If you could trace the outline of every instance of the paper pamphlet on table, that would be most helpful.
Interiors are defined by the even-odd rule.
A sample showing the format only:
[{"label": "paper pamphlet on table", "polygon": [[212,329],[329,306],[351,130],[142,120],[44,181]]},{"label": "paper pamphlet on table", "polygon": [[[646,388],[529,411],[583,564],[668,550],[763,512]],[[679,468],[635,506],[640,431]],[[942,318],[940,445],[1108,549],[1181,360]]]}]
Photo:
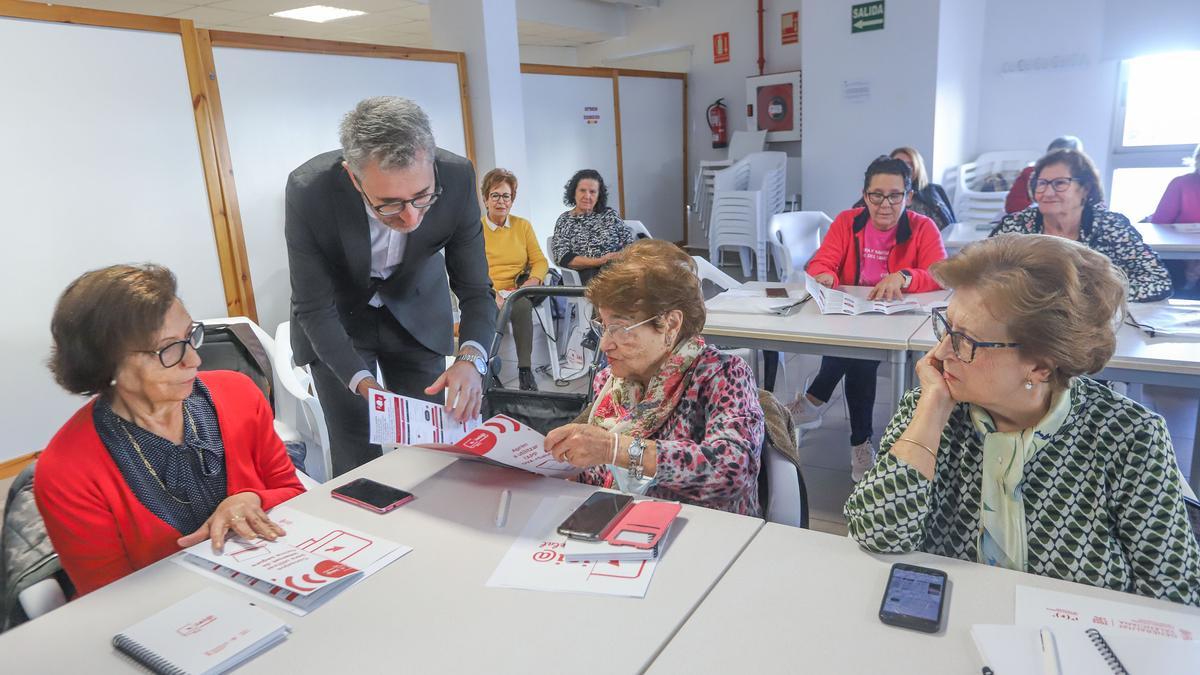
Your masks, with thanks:
[{"label": "paper pamphlet on table", "polygon": [[810,275],[806,275],[805,280],[807,290],[812,296],[822,314],[858,315],[868,313],[881,313],[887,315],[911,311],[919,311],[923,309],[923,304],[910,299],[905,299],[890,301],[866,299],[872,288],[864,287],[843,286],[841,290],[824,287]]},{"label": "paper pamphlet on table", "polygon": [[227,540],[222,553],[213,553],[210,541],[204,541],[189,548],[174,559],[178,563],[247,592],[258,598],[302,616],[347,588],[368,577],[412,550],[407,546],[344,527],[286,506],[278,506],[269,513],[270,518],[288,533],[274,542],[261,539],[247,540],[237,537]]},{"label": "paper pamphlet on table", "polygon": [[244,597],[213,588],[206,588],[160,611],[117,634],[112,640],[114,647],[156,673],[213,674],[227,672],[284,640],[292,628],[271,614],[256,607]]},{"label": "paper pamphlet on table", "polygon": [[742,288],[728,290],[706,301],[706,309],[710,312],[764,314],[782,314],[791,309],[796,308],[809,297],[808,291],[801,289],[788,289],[788,297],[767,297],[764,288]]},{"label": "paper pamphlet on table", "polygon": [[644,598],[657,564],[657,560],[586,562],[569,562],[564,559],[563,551],[567,545],[567,538],[557,533],[557,528],[584,500],[580,497],[553,497],[543,499],[488,581],[486,586],[558,592],[570,592]]},{"label": "paper pamphlet on table", "polygon": [[456,421],[445,410],[443,405],[379,390],[371,390],[369,410],[369,442],[384,445],[409,445],[446,443],[451,444],[460,440],[482,423],[479,417],[463,422]]},{"label": "paper pamphlet on table", "polygon": [[1015,621],[1017,625],[1032,627],[1048,626],[1052,628],[1062,625],[1078,625],[1105,630],[1105,637],[1111,632],[1133,635],[1158,637],[1191,642],[1200,640],[1200,616],[1108,600],[1018,585],[1015,590]]},{"label": "paper pamphlet on table", "polygon": [[1164,302],[1150,303],[1131,303],[1128,308],[1130,317],[1129,321],[1149,337],[1195,340],[1200,339],[1200,301],[1172,299]]},{"label": "paper pamphlet on table", "polygon": [[501,465],[525,470],[536,474],[558,478],[569,478],[579,474],[583,469],[569,463],[556,460],[544,447],[545,437],[539,432],[513,418],[503,415],[496,415],[468,433],[465,437],[453,444],[415,444],[419,447],[455,453],[471,458],[481,459]]},{"label": "paper pamphlet on table", "polygon": [[[1192,673],[1200,672],[1200,643],[1123,634],[1107,628],[1078,625],[1051,626],[1062,675],[1090,675],[1116,673],[1153,674]],[[971,627],[971,635],[983,663],[996,675],[1042,673],[1042,652],[1039,627],[1008,625],[977,624]],[[1118,661],[1125,671],[1113,667]]]}]

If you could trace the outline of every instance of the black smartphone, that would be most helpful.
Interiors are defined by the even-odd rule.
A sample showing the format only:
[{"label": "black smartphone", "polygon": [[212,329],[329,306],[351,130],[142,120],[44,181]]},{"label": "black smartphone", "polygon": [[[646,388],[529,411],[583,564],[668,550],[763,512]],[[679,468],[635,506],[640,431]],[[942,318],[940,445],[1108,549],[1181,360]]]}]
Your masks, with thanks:
[{"label": "black smartphone", "polygon": [[934,634],[940,630],[944,613],[947,575],[939,570],[901,563],[897,563],[892,566],[878,616],[883,623]]},{"label": "black smartphone", "polygon": [[378,513],[386,513],[414,499],[412,493],[364,478],[360,478],[331,490],[331,496]]},{"label": "black smartphone", "polygon": [[1193,534],[1199,544],[1200,542],[1200,502],[1184,495],[1185,508]]},{"label": "black smartphone", "polygon": [[783,287],[767,287],[765,290],[767,298],[788,298],[789,294],[788,289]]},{"label": "black smartphone", "polygon": [[631,495],[598,491],[589,496],[558,528],[559,533],[571,538],[593,541],[602,539],[624,511],[634,502]]}]

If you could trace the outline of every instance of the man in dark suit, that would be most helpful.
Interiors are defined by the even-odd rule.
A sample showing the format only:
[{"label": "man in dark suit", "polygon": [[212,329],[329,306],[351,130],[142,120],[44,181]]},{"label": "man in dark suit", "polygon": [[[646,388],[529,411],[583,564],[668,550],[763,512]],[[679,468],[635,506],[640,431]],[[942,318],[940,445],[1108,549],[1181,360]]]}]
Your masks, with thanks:
[{"label": "man in dark suit", "polygon": [[[473,168],[468,160],[436,147],[427,117],[417,104],[397,96],[365,99],[343,119],[340,131],[342,150],[320,154],[293,171],[287,180],[285,222],[292,293],[292,344],[296,365],[310,365],[329,431],[334,476],[381,456],[380,446],[368,443],[367,391],[384,388],[374,379],[378,364],[388,390],[441,403],[444,392],[451,415],[461,419],[479,414],[488,345],[495,331],[496,307],[489,279]],[[460,300],[460,343],[455,364],[446,370],[444,357],[454,351],[450,288]]]}]

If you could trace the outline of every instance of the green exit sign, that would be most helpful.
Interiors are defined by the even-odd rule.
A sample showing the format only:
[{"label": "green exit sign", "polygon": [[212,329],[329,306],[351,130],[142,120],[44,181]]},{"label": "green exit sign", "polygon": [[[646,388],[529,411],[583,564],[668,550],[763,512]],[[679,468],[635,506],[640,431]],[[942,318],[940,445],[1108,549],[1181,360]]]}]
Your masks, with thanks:
[{"label": "green exit sign", "polygon": [[882,30],[884,26],[884,0],[879,1],[853,5],[851,20],[852,34],[875,30]]}]

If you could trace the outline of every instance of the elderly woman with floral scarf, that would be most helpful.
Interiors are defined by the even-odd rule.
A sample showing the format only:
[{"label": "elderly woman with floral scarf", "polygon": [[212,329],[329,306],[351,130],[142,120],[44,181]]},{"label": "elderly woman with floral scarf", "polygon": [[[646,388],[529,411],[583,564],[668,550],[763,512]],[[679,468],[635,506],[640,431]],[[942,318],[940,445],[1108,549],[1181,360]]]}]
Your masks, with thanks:
[{"label": "elderly woman with floral scarf", "polygon": [[593,279],[586,294],[598,311],[597,333],[610,365],[595,377],[596,400],[583,423],[565,425],[548,433],[545,446],[556,458],[587,469],[579,477],[583,482],[746,515],[761,515],[757,484],[764,433],[764,416],[758,400],[754,376],[745,362],[706,344],[699,334],[705,322],[705,308],[693,261],[677,247],[663,240],[643,239],[631,245]]}]

